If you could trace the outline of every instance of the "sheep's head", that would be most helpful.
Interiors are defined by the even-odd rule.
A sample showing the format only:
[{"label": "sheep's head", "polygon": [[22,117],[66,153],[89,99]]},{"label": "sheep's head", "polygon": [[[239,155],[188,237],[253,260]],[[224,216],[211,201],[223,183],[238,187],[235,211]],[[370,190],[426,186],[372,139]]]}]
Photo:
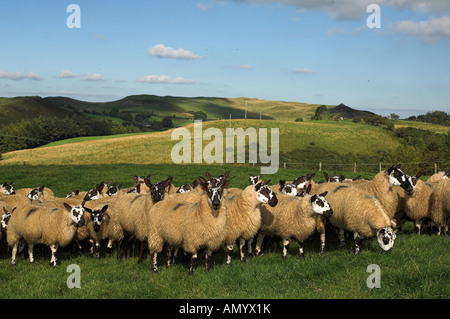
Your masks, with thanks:
[{"label": "sheep's head", "polygon": [[80,190],[76,189],[70,193],[66,195],[66,198],[71,198],[71,197],[79,195],[79,191]]},{"label": "sheep's head", "polygon": [[12,195],[16,194],[16,193],[12,185],[13,182],[8,183],[6,182],[2,184],[1,191],[6,195]]},{"label": "sheep's head", "polygon": [[329,177],[330,176],[326,173],[328,172],[323,172],[323,174],[326,180],[326,182],[330,183],[335,182],[342,182],[342,180],[341,176],[336,175],[336,171],[335,171],[333,176]]},{"label": "sheep's head", "polygon": [[391,166],[386,172],[388,177],[389,185],[392,186],[399,186],[406,190],[406,191],[410,192],[412,186],[408,180],[407,175],[403,172],[400,169],[400,164],[396,166],[397,167]]},{"label": "sheep's head", "polygon": [[392,249],[396,236],[396,235],[391,227],[385,227],[377,231],[377,240],[381,248],[385,251]]},{"label": "sheep's head", "polygon": [[4,206],[3,208],[4,213],[1,217],[1,222],[0,226],[1,230],[2,233],[6,233],[9,220],[12,214],[16,208],[15,206],[11,211],[8,211]]},{"label": "sheep's head", "polygon": [[70,212],[70,217],[73,222],[78,226],[80,227],[84,225],[85,221],[83,216],[85,211],[85,209],[87,210],[88,208],[85,208],[84,205],[85,201],[80,205],[76,206],[72,206],[66,203],[64,203],[64,207]]},{"label": "sheep's head", "polygon": [[89,190],[85,196],[84,199],[86,201],[99,199],[102,193],[103,189],[105,185],[103,181],[98,184],[97,184],[95,188]]},{"label": "sheep's head", "polygon": [[109,206],[108,205],[104,205],[100,210],[98,209],[92,210],[88,208],[85,208],[85,209],[89,214],[90,212],[90,218],[93,224],[93,228],[95,232],[98,232],[100,229],[105,214],[107,213],[105,213]]},{"label": "sheep's head", "polygon": [[285,184],[285,180],[280,180],[280,192],[286,195],[291,196],[303,197],[310,192],[312,186],[311,183],[307,183],[305,188],[297,188],[296,185],[292,184]]},{"label": "sheep's head", "polygon": [[311,196],[310,201],[313,213],[323,215],[328,218],[332,216],[333,212],[333,211],[330,205],[324,197],[328,194],[327,190],[326,192],[319,194],[318,194]]},{"label": "sheep's head", "polygon": [[150,190],[151,198],[152,196],[153,203],[156,203],[164,199],[165,192],[166,188],[170,186],[173,178],[170,175],[166,180],[157,182],[158,183],[152,184],[149,178],[148,177],[144,178],[144,181],[147,186]]},{"label": "sheep's head", "polygon": [[[203,178],[200,175],[199,179],[202,189],[206,191],[207,198],[209,204],[213,210],[219,210],[223,196],[224,189],[228,187],[230,181],[225,179],[225,178],[220,181],[219,178],[215,180],[208,177],[208,181]],[[226,178],[229,176],[226,174]],[[207,172],[207,176],[209,175]]]},{"label": "sheep's head", "polygon": [[414,193],[417,186],[417,183],[420,178],[421,177],[423,173],[423,169],[421,169],[417,175],[413,176],[407,176],[409,182],[411,186],[410,188],[406,189],[406,190],[408,194],[412,194]]},{"label": "sheep's head", "polygon": [[44,187],[45,189],[45,184],[44,184],[39,188],[35,188],[32,190],[31,190],[27,196],[30,200],[31,201],[37,200],[42,202],[42,198]]},{"label": "sheep's head", "polygon": [[206,172],[206,177],[208,178],[207,185],[208,183],[208,187],[216,187],[223,184],[228,178],[229,176],[229,172],[228,170],[225,174],[218,177],[213,177],[208,173],[210,172]]},{"label": "sheep's head", "polygon": [[300,176],[291,183],[299,190],[305,190],[311,182],[311,181],[315,175],[315,173],[307,173],[306,176]]},{"label": "sheep's head", "polygon": [[115,182],[114,184],[109,186],[107,191],[106,194],[111,197],[112,196],[116,196],[118,195],[121,188],[122,184],[120,184],[117,186]]},{"label": "sheep's head", "polygon": [[262,181],[258,182],[255,186],[256,196],[257,200],[261,203],[266,203],[270,205],[272,207],[276,206],[278,202],[276,195],[273,191],[269,186],[267,186],[270,180],[267,181],[263,183]]},{"label": "sheep's head", "polygon": [[261,179],[261,175],[254,176],[253,174],[250,174],[249,181],[249,185],[256,185]]},{"label": "sheep's head", "polygon": [[193,180],[195,181],[191,184],[187,184],[183,185],[178,189],[176,193],[181,193],[190,192],[194,191],[199,184],[200,183],[196,180]]}]

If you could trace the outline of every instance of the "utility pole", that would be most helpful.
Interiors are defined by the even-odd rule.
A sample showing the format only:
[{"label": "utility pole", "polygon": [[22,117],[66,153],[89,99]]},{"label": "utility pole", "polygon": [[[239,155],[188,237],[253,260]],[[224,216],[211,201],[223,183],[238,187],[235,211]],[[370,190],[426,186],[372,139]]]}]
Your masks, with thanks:
[{"label": "utility pole", "polygon": [[247,119],[247,102],[246,100],[245,113],[245,119]]}]

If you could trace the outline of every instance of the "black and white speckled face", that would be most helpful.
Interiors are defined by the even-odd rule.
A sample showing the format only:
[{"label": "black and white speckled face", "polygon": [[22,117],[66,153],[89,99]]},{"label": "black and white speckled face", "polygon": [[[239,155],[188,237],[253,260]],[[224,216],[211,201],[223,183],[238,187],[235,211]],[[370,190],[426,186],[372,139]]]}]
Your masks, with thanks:
[{"label": "black and white speckled face", "polygon": [[79,193],[79,191],[80,190],[76,189],[70,193],[66,195],[66,198],[70,198],[78,195]]},{"label": "black and white speckled face", "polygon": [[12,185],[13,182],[9,183],[5,182],[6,183],[3,183],[1,188],[0,189],[4,195],[12,195],[16,194],[14,189]]},{"label": "black and white speckled face", "polygon": [[12,214],[16,208],[16,207],[9,211],[4,207],[3,208],[4,214],[1,216],[0,231],[4,233],[6,233],[9,220]]},{"label": "black and white speckled face", "polygon": [[70,212],[70,217],[72,221],[80,227],[84,225],[85,221],[83,216],[85,211],[84,205],[84,201],[83,204],[76,206],[72,206],[66,203],[64,203],[64,207]]},{"label": "black and white speckled face", "polygon": [[119,186],[115,185],[110,185],[108,188],[107,192],[106,192],[108,196],[118,196],[120,189],[122,184],[118,185]]},{"label": "black and white speckled face", "polygon": [[104,205],[102,209],[98,210],[93,210],[91,214],[90,212],[90,217],[93,224],[93,228],[95,232],[98,232],[100,229],[101,225],[103,221],[104,214],[108,208],[108,205]]},{"label": "black and white speckled face", "polygon": [[150,194],[154,203],[156,203],[164,199],[166,188],[170,186],[171,183],[173,178],[170,175],[166,180],[157,182],[158,183],[152,184],[149,178],[144,179],[145,183],[150,190]]},{"label": "black and white speckled face", "polygon": [[333,212],[331,206],[327,201],[325,198],[328,192],[323,192],[325,193],[318,194],[311,196],[310,200],[313,213],[317,213],[318,214],[323,215],[328,218],[333,214]]},{"label": "black and white speckled face", "polygon": [[270,205],[272,207],[276,206],[278,202],[276,195],[273,191],[269,186],[265,185],[261,182],[260,182],[255,185],[255,188],[257,200],[261,203],[266,203]]},{"label": "black and white speckled face", "polygon": [[392,186],[399,186],[408,191],[408,192],[411,190],[412,186],[408,180],[408,179],[407,175],[402,172],[399,168],[399,166],[395,167],[390,167],[387,171],[389,184]]},{"label": "black and white speckled face", "polygon": [[31,201],[41,201],[41,198],[43,194],[43,190],[45,186],[46,185],[42,185],[40,188],[36,188],[30,191],[28,195],[27,196],[30,200]]},{"label": "black and white speckled face", "polygon": [[249,185],[256,185],[260,179],[260,175],[254,176],[252,173],[249,178]]},{"label": "black and white speckled face", "polygon": [[298,194],[298,192],[296,186],[292,184],[286,184],[282,187],[281,192],[282,193],[289,196],[297,196]]},{"label": "black and white speckled face", "polygon": [[391,227],[386,227],[377,231],[377,240],[379,244],[380,247],[385,251],[392,249],[396,236],[396,235]]}]

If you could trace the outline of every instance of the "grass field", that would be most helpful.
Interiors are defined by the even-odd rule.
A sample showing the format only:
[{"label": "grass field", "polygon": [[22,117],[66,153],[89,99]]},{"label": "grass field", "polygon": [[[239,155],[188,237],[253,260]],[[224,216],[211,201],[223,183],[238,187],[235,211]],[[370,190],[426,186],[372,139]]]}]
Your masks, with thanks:
[{"label": "grass field", "polygon": [[[60,298],[64,299],[93,298],[169,298],[270,299],[327,298],[370,299],[374,298],[401,299],[447,299],[450,295],[450,272],[449,237],[430,234],[414,235],[412,223],[407,223],[403,231],[398,234],[393,250],[389,253],[382,253],[376,240],[365,241],[360,256],[353,255],[353,240],[347,239],[347,249],[341,250],[336,236],[330,231],[327,236],[327,254],[320,255],[320,240],[316,237],[305,245],[305,259],[299,259],[296,254],[298,245],[291,243],[287,260],[281,259],[281,247],[275,244],[266,244],[263,256],[251,258],[245,264],[239,261],[236,247],[232,266],[226,266],[225,247],[213,254],[212,262],[213,266],[209,273],[204,272],[201,260],[195,275],[188,276],[188,268],[178,258],[178,264],[170,269],[165,269],[161,255],[159,260],[160,272],[156,275],[152,273],[148,257],[142,264],[137,264],[137,249],[132,259],[118,261],[113,257],[107,256],[103,246],[99,260],[89,257],[88,252],[73,252],[71,247],[61,248],[58,255],[60,266],[54,269],[49,266],[50,250],[45,246],[35,248],[35,264],[29,264],[28,260],[20,258],[16,266],[10,266],[10,254],[3,239],[0,243],[0,289],[3,298]],[[37,186],[43,183],[52,188],[57,196],[63,196],[74,188],[89,189],[101,180],[123,182],[125,188],[132,185],[131,175],[152,174],[152,181],[160,180],[170,175],[174,176],[174,185],[189,182],[208,171],[213,175],[219,175],[230,169],[230,187],[243,187],[248,184],[248,175],[259,171],[257,167],[230,165],[217,166],[197,165],[172,165],[100,164],[96,165],[52,166],[8,165],[0,166],[1,181],[13,181],[16,188]],[[66,282],[69,274],[66,267],[76,263],[81,269],[81,289],[68,289]],[[368,288],[366,282],[370,274],[366,268],[372,264],[379,264],[381,272],[381,288]],[[291,179],[307,172],[289,169],[283,169],[271,177],[273,182],[283,179]],[[342,172],[351,177],[356,174]],[[372,178],[370,174],[362,176]]]}]

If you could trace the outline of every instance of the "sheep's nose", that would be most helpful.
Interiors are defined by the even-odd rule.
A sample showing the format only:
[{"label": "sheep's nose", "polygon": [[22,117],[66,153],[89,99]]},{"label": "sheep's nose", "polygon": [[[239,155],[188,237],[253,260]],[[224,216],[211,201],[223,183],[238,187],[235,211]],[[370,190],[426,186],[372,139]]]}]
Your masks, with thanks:
[{"label": "sheep's nose", "polygon": [[330,207],[330,209],[324,212],[324,216],[328,218],[329,218],[333,215],[333,211]]}]

